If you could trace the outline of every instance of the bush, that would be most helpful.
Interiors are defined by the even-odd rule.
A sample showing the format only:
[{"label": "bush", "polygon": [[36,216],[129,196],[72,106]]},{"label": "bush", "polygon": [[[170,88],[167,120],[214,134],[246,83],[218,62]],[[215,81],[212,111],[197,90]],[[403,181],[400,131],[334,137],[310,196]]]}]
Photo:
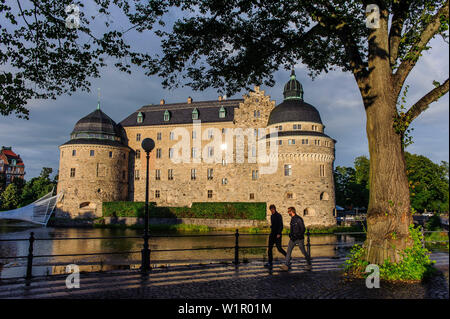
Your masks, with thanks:
[{"label": "bush", "polygon": [[[391,280],[389,281],[408,280],[418,281],[429,275],[434,271],[433,265],[434,261],[429,260],[429,251],[421,246],[423,237],[420,230],[412,225],[409,227],[410,237],[413,241],[412,247],[407,248],[400,252],[402,259],[400,262],[396,263],[387,260],[379,267],[380,271],[380,279]],[[362,276],[369,275],[364,272],[369,262],[365,260],[366,253],[365,248],[359,245],[355,245],[351,250],[349,258],[345,263],[345,272]]]},{"label": "bush", "polygon": [[[187,207],[162,207],[158,206],[154,203],[149,203],[149,216],[156,218],[202,218],[225,219],[241,219],[262,220],[266,220],[266,203],[224,202],[208,202],[206,203],[193,203],[191,208]],[[103,205],[103,217],[144,217],[145,202],[105,202]]]}]

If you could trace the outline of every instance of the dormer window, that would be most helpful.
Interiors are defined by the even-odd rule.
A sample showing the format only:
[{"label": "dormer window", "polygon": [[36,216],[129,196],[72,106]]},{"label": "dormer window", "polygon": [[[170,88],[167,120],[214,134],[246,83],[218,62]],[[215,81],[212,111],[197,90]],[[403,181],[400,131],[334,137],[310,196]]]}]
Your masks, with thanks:
[{"label": "dormer window", "polygon": [[164,121],[169,121],[170,119],[170,114],[168,110],[165,110],[164,115]]},{"label": "dormer window", "polygon": [[225,118],[226,114],[226,111],[224,107],[222,105],[219,110],[219,118]]},{"label": "dormer window", "polygon": [[192,112],[192,118],[193,120],[197,120],[198,118],[198,111],[195,107],[194,110]]},{"label": "dormer window", "polygon": [[143,115],[140,111],[137,116],[137,123],[142,123],[143,121]]}]

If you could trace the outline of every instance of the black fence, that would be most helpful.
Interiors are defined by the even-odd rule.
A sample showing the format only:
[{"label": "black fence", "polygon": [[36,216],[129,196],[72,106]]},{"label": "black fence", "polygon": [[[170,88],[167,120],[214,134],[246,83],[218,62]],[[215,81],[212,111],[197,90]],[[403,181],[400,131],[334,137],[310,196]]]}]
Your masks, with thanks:
[{"label": "black fence", "polygon": [[[29,238],[5,239],[0,239],[0,242],[7,242],[28,241],[28,255],[24,256],[10,256],[0,257],[0,260],[3,259],[9,260],[14,259],[26,259],[26,274],[25,278],[28,286],[32,278],[33,262],[34,258],[69,257],[93,256],[130,254],[142,253],[142,250],[131,251],[109,252],[82,253],[80,254],[65,254],[33,255],[35,241],[55,241],[78,240],[109,240],[132,239],[143,239],[143,236],[125,236],[103,237],[74,237],[66,238],[62,237],[48,238],[36,238],[32,231]],[[221,234],[199,235],[195,234],[183,235],[149,235],[149,238],[188,237],[226,237],[235,236],[235,245],[226,247],[206,247],[182,249],[154,249],[149,252],[171,252],[188,251],[211,250],[234,250],[234,257],[231,262],[238,267],[240,263],[239,253],[241,249],[260,248],[267,248],[267,245],[261,246],[239,246],[239,238],[242,236],[268,236],[268,234],[241,234],[238,230],[233,234]],[[362,244],[362,242],[355,242],[348,244],[333,243],[317,244],[311,244],[311,232],[307,230],[305,239],[305,243],[307,254],[311,257],[311,246],[329,246],[348,247],[357,244]],[[447,231],[424,231],[422,227],[423,243],[423,247],[427,243],[438,243],[449,242],[449,240],[443,241],[425,241],[425,233],[444,232],[450,233]],[[341,233],[319,233],[316,235],[365,235],[365,232],[343,232]],[[148,264],[150,264],[151,259],[150,254]],[[142,264],[145,261],[141,260]]]}]

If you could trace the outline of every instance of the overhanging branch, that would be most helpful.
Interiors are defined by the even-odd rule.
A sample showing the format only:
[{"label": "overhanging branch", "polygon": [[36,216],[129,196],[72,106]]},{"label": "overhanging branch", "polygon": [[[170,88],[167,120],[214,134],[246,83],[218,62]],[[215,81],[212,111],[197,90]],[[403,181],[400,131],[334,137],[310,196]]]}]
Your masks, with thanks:
[{"label": "overhanging branch", "polygon": [[449,90],[449,78],[444,83],[438,86],[432,90],[416,102],[407,112],[405,116],[409,123],[410,123],[420,115],[424,111],[428,108],[430,104],[436,101],[441,97],[446,94]]}]

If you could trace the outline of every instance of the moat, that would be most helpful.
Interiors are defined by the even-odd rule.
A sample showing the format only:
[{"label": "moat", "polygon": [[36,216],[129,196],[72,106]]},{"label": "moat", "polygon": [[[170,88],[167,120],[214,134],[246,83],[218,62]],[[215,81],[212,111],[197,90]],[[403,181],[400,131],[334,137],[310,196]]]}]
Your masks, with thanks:
[{"label": "moat", "polygon": [[[94,239],[100,237],[137,237],[142,236],[142,230],[126,229],[70,228],[34,228],[16,227],[10,225],[0,227],[0,239],[27,239],[33,231],[37,239],[50,238],[56,238],[52,240],[37,240],[34,245],[34,255],[58,255],[96,253],[123,252],[123,254],[113,255],[69,256],[34,258],[33,263],[33,275],[41,275],[61,273],[66,265],[71,264],[84,265],[86,271],[93,265],[105,267],[109,265],[130,265],[139,266],[143,239],[136,238]],[[234,249],[163,252],[157,252],[153,250],[185,249],[209,247],[234,247],[235,238],[232,232],[217,231],[197,233],[178,232],[152,233],[152,235],[161,236],[150,239],[151,258],[152,264],[167,265],[174,262],[179,264],[220,262],[226,260],[230,263],[234,257]],[[344,257],[348,252],[352,244],[364,240],[351,235],[312,235],[311,240],[311,257]],[[1,259],[7,256],[26,256],[28,252],[28,241],[0,241],[0,263],[3,267],[0,274],[0,278],[24,277],[26,265],[26,259]],[[266,246],[268,235],[262,235],[242,234],[239,239],[239,246]],[[241,261],[258,259],[264,261],[267,257],[266,248],[244,248],[239,251]],[[287,245],[289,240],[288,235],[283,235],[283,245]],[[87,238],[79,240],[56,240],[58,238]],[[294,250],[293,257],[301,257],[300,251]],[[274,254],[275,260],[282,257],[275,249]],[[224,236],[211,236],[207,235],[226,235]],[[130,251],[135,253],[124,253]]]}]

